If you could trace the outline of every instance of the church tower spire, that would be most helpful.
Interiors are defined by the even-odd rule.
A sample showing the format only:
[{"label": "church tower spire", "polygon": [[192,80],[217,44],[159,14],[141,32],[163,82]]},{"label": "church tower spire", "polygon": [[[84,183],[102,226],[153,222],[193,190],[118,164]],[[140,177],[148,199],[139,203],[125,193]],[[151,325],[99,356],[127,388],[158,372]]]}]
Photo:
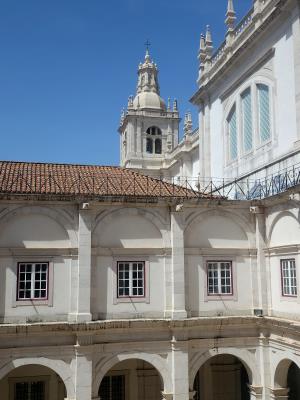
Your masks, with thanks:
[{"label": "church tower spire", "polygon": [[175,99],[171,110],[171,99],[168,99],[168,107],[160,94],[160,88],[158,80],[158,66],[152,59],[149,50],[149,41],[147,45],[144,61],[139,64],[137,73],[138,77],[135,97],[129,96],[127,111],[122,112],[119,130],[120,136],[120,160],[121,166],[134,169],[156,176],[161,176],[164,166],[164,161],[167,153],[171,152],[178,144],[179,138],[179,123],[180,121],[177,102]]}]

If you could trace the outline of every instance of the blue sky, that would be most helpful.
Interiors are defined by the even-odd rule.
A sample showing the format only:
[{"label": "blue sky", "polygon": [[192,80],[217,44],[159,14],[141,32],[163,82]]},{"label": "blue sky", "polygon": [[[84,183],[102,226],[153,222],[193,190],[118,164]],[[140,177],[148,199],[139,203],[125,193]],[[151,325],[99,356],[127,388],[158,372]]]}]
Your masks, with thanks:
[{"label": "blue sky", "polygon": [[[181,117],[188,109],[197,114],[188,100],[196,90],[197,66],[197,54],[200,33],[205,30],[205,25],[210,23],[215,47],[223,40],[225,31],[224,20],[227,0],[11,0],[0,0],[0,112],[1,152],[0,159],[48,162],[119,165],[119,135],[117,131],[121,107],[126,106],[128,96],[135,93],[137,64],[143,59],[145,51],[144,43],[148,37],[152,44],[150,52],[160,71],[159,77],[162,97],[178,98]],[[236,10],[240,19],[250,8],[253,0],[235,0]]]}]

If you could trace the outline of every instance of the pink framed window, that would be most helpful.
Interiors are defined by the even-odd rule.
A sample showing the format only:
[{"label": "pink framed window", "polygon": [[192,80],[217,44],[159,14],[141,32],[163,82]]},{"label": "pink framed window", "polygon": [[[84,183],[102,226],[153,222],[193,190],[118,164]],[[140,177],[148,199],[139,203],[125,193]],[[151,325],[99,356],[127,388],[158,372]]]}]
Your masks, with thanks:
[{"label": "pink framed window", "polygon": [[281,261],[280,259],[281,267],[281,275],[282,291],[282,295],[284,296],[295,297],[297,296],[297,276],[295,259],[282,259]]},{"label": "pink framed window", "polygon": [[24,263],[20,262],[22,263],[18,263],[18,271],[17,294],[17,300],[21,301],[24,300],[48,300],[49,272],[49,263],[43,262],[28,262]]},{"label": "pink framed window", "polygon": [[127,261],[118,261],[117,264],[117,298],[132,297],[145,297],[145,261],[135,261],[131,262]]},{"label": "pink framed window", "polygon": [[232,261],[207,261],[207,296],[220,295],[233,295],[232,272]]}]

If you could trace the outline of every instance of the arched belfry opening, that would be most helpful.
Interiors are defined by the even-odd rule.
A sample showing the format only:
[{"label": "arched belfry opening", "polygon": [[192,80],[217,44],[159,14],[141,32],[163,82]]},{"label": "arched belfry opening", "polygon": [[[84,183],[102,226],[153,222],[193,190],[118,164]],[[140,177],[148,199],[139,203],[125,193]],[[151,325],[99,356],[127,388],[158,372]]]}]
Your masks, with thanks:
[{"label": "arched belfry opening", "polygon": [[98,395],[101,400],[160,400],[162,397],[161,393],[163,390],[163,381],[158,371],[149,363],[145,361],[137,359],[131,359],[129,360],[125,360],[117,364],[109,370],[102,380],[99,388]]},{"label": "arched belfry opening", "polygon": [[224,354],[220,355],[217,355],[208,360],[199,370],[196,375],[194,383],[194,389],[195,393],[194,400],[250,400],[249,384],[250,380],[246,369],[242,362],[236,357],[228,354]]},{"label": "arched belfry opening", "polygon": [[64,400],[67,396],[66,387],[61,377],[56,372],[49,368],[41,365],[31,364],[33,365],[25,365],[14,369],[0,381],[0,396],[1,400]]}]

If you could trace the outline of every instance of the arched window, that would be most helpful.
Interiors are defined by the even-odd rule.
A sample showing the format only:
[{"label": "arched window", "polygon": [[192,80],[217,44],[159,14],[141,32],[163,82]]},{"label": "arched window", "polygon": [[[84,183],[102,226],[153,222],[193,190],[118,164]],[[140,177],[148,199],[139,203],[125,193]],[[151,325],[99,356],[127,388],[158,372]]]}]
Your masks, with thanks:
[{"label": "arched window", "polygon": [[258,112],[259,132],[260,142],[264,142],[268,141],[271,137],[270,113],[270,102],[269,87],[263,84],[257,84],[258,98]]},{"label": "arched window", "polygon": [[146,152],[152,154],[153,152],[153,142],[151,138],[147,138],[146,145]]},{"label": "arched window", "polygon": [[242,120],[243,142],[243,146],[244,152],[248,152],[252,150],[253,144],[253,139],[252,116],[252,102],[251,89],[249,88],[243,92],[241,96],[242,110]]},{"label": "arched window", "polygon": [[236,159],[237,159],[238,152],[237,133],[237,122],[236,109],[236,105],[234,105],[227,119],[228,127],[229,148],[229,160],[232,161]]},{"label": "arched window", "polygon": [[161,139],[156,139],[155,142],[155,154],[161,154],[162,152]]},{"label": "arched window", "polygon": [[149,127],[147,130],[147,134],[156,135],[161,135],[161,131],[158,127],[152,126],[153,127]]},{"label": "arched window", "polygon": [[148,137],[147,136],[146,145],[146,152],[150,154],[161,154],[162,152],[162,144],[161,137],[162,133],[159,127],[152,126],[148,128],[146,132]]}]

